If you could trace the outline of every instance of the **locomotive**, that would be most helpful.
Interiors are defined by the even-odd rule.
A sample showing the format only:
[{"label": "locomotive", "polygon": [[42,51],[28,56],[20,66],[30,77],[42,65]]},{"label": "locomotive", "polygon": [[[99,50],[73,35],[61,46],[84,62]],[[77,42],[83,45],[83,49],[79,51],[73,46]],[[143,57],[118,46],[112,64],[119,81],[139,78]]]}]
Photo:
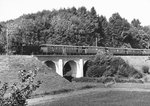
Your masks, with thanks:
[{"label": "locomotive", "polygon": [[140,49],[124,48],[120,48],[104,47],[88,46],[79,46],[63,45],[56,45],[46,44],[42,44],[40,47],[40,53],[44,55],[96,55],[98,51],[107,52],[114,55],[150,55],[150,49]]}]

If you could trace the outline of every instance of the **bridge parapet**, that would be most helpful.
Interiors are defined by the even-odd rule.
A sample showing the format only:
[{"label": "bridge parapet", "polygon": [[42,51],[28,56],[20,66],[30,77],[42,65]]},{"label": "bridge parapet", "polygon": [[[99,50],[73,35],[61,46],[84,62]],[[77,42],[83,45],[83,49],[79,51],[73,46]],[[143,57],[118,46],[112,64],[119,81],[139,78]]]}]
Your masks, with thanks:
[{"label": "bridge parapet", "polygon": [[61,59],[65,60],[74,59],[72,60],[76,59],[74,60],[81,59],[88,60],[92,58],[93,57],[95,56],[93,55],[35,55],[39,60],[43,60],[43,61],[48,59],[57,60]]}]

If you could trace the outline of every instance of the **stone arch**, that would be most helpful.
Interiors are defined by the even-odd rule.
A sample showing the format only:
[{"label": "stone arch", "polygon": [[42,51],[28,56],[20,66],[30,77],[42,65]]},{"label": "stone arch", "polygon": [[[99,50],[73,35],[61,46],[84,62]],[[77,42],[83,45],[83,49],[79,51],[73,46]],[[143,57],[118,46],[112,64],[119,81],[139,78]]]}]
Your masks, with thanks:
[{"label": "stone arch", "polygon": [[84,63],[83,68],[83,77],[86,77],[86,73],[89,66],[90,63],[91,65],[92,61],[90,60],[88,60]]},{"label": "stone arch", "polygon": [[77,63],[75,61],[71,60],[67,61],[69,62],[66,62],[63,68],[63,76],[66,78],[70,78],[67,80],[70,80],[74,77],[76,77],[77,69]]},{"label": "stone arch", "polygon": [[48,67],[52,69],[52,71],[55,71],[56,73],[56,64],[52,61],[48,61],[50,60],[44,62]]}]

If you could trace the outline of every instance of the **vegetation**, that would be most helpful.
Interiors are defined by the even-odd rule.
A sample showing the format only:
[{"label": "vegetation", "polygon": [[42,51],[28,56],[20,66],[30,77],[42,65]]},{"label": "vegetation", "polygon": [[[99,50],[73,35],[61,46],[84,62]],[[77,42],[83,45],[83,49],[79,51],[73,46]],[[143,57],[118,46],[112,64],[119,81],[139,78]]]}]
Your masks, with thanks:
[{"label": "vegetation", "polygon": [[6,95],[8,88],[9,88],[8,83],[4,83],[1,89],[0,90],[0,106],[25,106],[27,105],[27,101],[26,100],[30,98],[32,93],[40,86],[41,82],[39,80],[36,84],[34,83],[33,82],[33,81],[36,75],[36,72],[34,72],[30,70],[30,73],[25,70],[23,70],[19,72],[19,78],[21,82],[22,83],[18,84],[14,83],[10,88],[11,88],[11,92],[9,96],[7,97],[4,96]]},{"label": "vegetation", "polygon": [[120,57],[114,57],[110,55],[102,54],[98,55],[97,55],[94,60],[90,67],[88,67],[88,69],[86,73],[86,76],[89,77],[116,77],[131,78],[131,77],[134,78],[142,78],[142,74],[135,69],[135,68],[131,66],[127,63]]},{"label": "vegetation", "polygon": [[79,84],[79,82],[84,83],[84,82],[89,83],[94,83],[92,82],[97,83],[103,83],[113,81],[113,78],[115,79],[115,82],[120,83],[144,83],[144,81],[140,79],[135,79],[129,78],[131,79],[127,78],[124,78],[120,77],[122,78],[114,77],[116,78],[113,77],[102,77],[98,78],[94,77],[90,78],[92,77],[83,77],[79,78],[74,78],[72,81],[78,82]]},{"label": "vegetation", "polygon": [[141,26],[141,22],[137,19],[133,19],[131,23],[128,22],[125,18],[121,17],[119,13],[115,13],[107,20],[105,16],[101,15],[100,17],[93,6],[90,11],[85,8],[87,7],[82,7],[78,8],[72,7],[73,8],[55,10],[51,11],[47,10],[43,10],[42,12],[36,12],[38,13],[24,15],[14,20],[10,20],[6,22],[0,22],[0,53],[5,53],[6,51],[6,34],[8,34],[9,41],[8,48],[10,53],[20,54],[23,53],[27,53],[23,49],[24,46],[36,46],[36,48],[41,44],[45,43],[54,44],[78,45],[90,45],[88,46],[96,45],[96,37],[98,40],[98,46],[119,47],[145,48],[149,48],[150,31],[150,27],[148,26]]},{"label": "vegetation", "polygon": [[142,67],[143,73],[148,74],[149,74],[149,67],[148,66],[144,66]]}]

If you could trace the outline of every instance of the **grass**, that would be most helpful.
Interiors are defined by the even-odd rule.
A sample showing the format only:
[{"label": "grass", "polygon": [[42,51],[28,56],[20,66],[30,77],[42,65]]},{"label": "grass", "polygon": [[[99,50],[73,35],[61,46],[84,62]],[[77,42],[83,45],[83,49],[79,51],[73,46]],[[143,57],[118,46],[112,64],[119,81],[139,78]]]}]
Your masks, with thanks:
[{"label": "grass", "polygon": [[[74,87],[75,86],[64,78],[60,76],[55,72],[54,72],[51,70],[45,65],[34,57],[30,56],[24,56],[12,55],[10,56],[0,56],[0,80],[2,83],[6,82],[10,83],[8,84],[10,85],[14,83],[19,82],[18,77],[18,71],[24,69],[28,71],[29,70],[36,70],[34,69],[39,68],[37,75],[35,79],[35,82],[39,80],[42,81],[41,87],[37,89],[33,94],[34,95],[43,94],[45,92],[50,92],[55,90],[64,89],[73,89]],[[1,67],[4,66],[6,67]],[[2,85],[1,83],[0,86]]]},{"label": "grass", "polygon": [[32,97],[35,98],[36,98],[48,95],[54,95],[59,94],[66,93],[74,91],[74,89],[69,89],[65,88],[67,89],[62,89],[56,90],[49,92],[45,92],[42,94],[36,94]]},{"label": "grass", "polygon": [[149,106],[150,102],[149,100],[150,96],[150,92],[141,92],[131,91],[133,92],[127,91],[109,91],[105,92],[91,92],[86,94],[71,96],[63,98],[61,98],[57,100],[51,102],[47,102],[40,104],[36,105],[32,105],[35,106]]},{"label": "grass", "polygon": [[51,95],[55,95],[65,93],[67,93],[80,90],[84,90],[98,87],[102,87],[103,86],[99,86],[103,84],[98,84],[94,83],[96,84],[90,83],[74,83],[75,88],[73,89],[65,88],[52,91],[48,92],[45,92],[41,94],[37,94],[33,95],[33,98],[42,97],[42,96]]}]

